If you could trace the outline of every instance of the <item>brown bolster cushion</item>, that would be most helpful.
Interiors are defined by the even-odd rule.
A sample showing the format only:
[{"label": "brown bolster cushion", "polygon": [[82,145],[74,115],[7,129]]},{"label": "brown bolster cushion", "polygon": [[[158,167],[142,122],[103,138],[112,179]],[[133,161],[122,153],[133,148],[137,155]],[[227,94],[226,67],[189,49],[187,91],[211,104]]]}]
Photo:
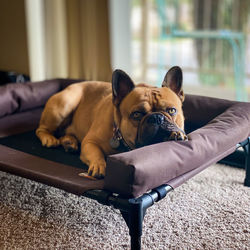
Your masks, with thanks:
[{"label": "brown bolster cushion", "polygon": [[37,82],[17,83],[12,83],[4,85],[0,87],[0,118],[5,116],[11,114],[28,110],[43,106],[46,102],[50,96],[61,90],[69,84],[80,80],[69,79],[65,80],[66,79],[55,79],[51,80]]}]

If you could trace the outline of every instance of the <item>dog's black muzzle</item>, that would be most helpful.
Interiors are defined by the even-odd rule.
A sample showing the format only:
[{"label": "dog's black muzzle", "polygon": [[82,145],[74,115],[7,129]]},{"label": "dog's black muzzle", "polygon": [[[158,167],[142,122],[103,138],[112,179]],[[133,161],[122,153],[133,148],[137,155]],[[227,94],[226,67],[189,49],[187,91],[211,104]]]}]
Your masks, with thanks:
[{"label": "dog's black muzzle", "polygon": [[159,112],[155,112],[147,115],[141,120],[139,127],[137,141],[137,146],[139,147],[147,145],[161,142],[170,140],[174,140],[171,137],[172,132],[180,132],[184,133],[178,126],[171,121],[163,114]]}]

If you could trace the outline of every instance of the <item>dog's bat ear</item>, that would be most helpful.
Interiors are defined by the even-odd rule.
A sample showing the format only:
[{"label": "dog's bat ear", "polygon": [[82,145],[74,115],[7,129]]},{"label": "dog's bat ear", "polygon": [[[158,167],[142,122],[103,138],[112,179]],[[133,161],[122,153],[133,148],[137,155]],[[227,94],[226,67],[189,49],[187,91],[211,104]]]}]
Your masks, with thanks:
[{"label": "dog's bat ear", "polygon": [[171,68],[166,74],[162,84],[162,87],[167,87],[169,88],[177,94],[181,100],[182,101],[184,101],[184,95],[182,86],[183,76],[181,68],[177,66],[175,66]]},{"label": "dog's bat ear", "polygon": [[131,79],[124,71],[118,69],[114,71],[112,75],[112,86],[113,98],[113,102],[116,106],[120,106],[119,105],[125,96],[133,90],[135,86],[132,80]]}]

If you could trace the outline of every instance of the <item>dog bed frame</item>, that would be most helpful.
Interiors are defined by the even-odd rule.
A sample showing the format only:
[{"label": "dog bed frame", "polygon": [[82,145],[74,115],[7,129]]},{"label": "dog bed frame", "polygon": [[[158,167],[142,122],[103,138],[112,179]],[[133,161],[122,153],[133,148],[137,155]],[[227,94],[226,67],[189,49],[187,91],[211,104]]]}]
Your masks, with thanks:
[{"label": "dog bed frame", "polygon": [[86,170],[86,166],[79,160],[79,155],[66,153],[60,148],[49,149],[42,147],[34,132],[38,125],[43,106],[49,97],[77,80],[65,79],[57,79],[40,82],[17,84],[10,84],[0,87],[0,170],[24,177],[80,195],[96,200],[104,205],[112,206],[120,211],[127,224],[131,238],[131,249],[140,249],[141,245],[142,225],[146,210],[156,202],[162,199],[171,191],[212,164],[218,162],[246,168],[245,186],[250,186],[250,153],[249,149],[250,137],[250,103],[237,102],[214,98],[190,95],[186,95],[185,101],[183,105],[186,129],[190,141],[175,141],[165,142],[148,146],[127,152],[109,156],[107,162],[106,177],[102,180],[94,181],[77,175]]}]

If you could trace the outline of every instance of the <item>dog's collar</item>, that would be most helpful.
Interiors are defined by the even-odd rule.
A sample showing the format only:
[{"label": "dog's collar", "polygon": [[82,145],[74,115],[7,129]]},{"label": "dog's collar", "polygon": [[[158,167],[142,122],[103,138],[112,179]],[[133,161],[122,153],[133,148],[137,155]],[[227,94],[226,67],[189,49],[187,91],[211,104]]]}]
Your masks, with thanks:
[{"label": "dog's collar", "polygon": [[118,127],[115,123],[114,121],[113,128],[113,136],[110,141],[110,145],[113,149],[118,150],[124,150],[125,148],[125,151],[131,151],[132,149],[124,139],[121,132]]}]

